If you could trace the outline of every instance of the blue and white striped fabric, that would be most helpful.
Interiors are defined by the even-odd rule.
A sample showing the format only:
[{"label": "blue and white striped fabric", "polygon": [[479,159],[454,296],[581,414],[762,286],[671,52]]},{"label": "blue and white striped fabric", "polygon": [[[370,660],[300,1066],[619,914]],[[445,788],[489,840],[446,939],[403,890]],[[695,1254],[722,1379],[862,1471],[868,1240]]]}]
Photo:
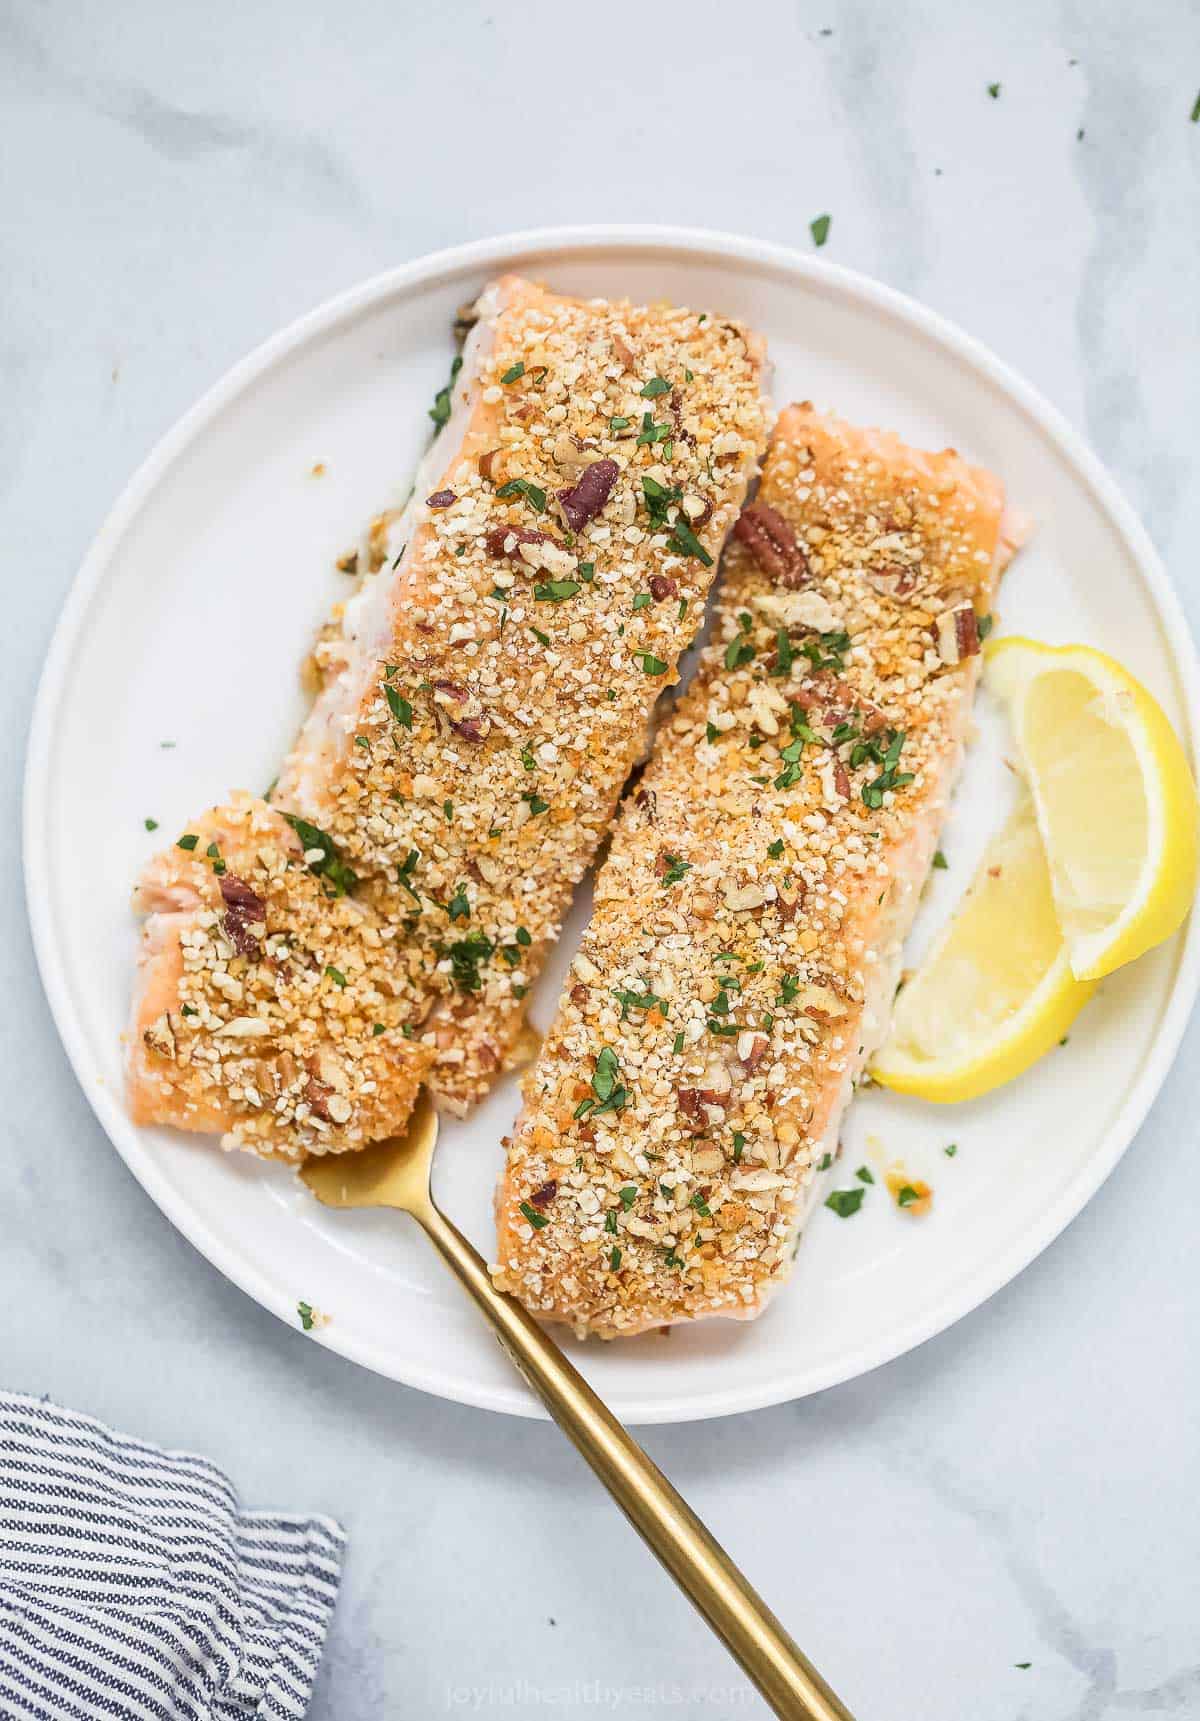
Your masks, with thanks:
[{"label": "blue and white striped fabric", "polygon": [[241,1511],[229,1478],[203,1457],[158,1449],[44,1401],[0,1393],[0,1717],[48,1721],[245,1721],[252,1716],[297,1721],[305,1714],[337,1591],[344,1537],[334,1520]]}]

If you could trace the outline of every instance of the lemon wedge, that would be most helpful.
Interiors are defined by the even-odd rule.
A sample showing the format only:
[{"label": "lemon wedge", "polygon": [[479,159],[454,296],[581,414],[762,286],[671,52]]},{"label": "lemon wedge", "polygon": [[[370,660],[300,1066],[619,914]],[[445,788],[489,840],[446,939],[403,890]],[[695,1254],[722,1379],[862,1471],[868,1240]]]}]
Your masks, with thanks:
[{"label": "lemon wedge", "polygon": [[870,1067],[873,1079],[887,1087],[942,1104],[972,1099],[1014,1078],[1059,1042],[1094,990],[1094,982],[1078,980],[1072,972],[1069,950],[1056,915],[1050,873],[1031,797],[1025,792],[1008,821],[991,842],[958,910],[897,998],[890,1035]]},{"label": "lemon wedge", "polygon": [[1054,904],[1074,975],[1083,981],[1101,978],[1167,938],[1185,918],[1196,890],[1198,844],[1196,791],[1183,748],[1157,701],[1126,669],[1100,651],[1080,645],[1055,648],[1015,635],[992,643],[987,650],[988,684],[1007,704],[1021,764],[1030,785],[1049,868]]}]

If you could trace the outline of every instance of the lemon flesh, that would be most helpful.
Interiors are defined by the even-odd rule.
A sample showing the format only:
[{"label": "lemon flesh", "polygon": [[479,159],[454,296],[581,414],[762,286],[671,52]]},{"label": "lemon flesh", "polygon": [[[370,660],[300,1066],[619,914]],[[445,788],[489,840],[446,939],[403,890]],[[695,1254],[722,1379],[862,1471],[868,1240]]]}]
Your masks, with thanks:
[{"label": "lemon flesh", "polygon": [[871,1076],[881,1084],[940,1104],[972,1099],[1015,1077],[1058,1043],[1094,990],[1094,983],[1078,980],[1072,972],[1068,950],[1056,913],[1051,877],[1031,797],[1024,795],[1008,821],[992,841],[960,906],[915,976],[900,990],[889,1037],[871,1066]]},{"label": "lemon flesh", "polygon": [[1168,937],[1185,918],[1195,893],[1197,869],[1197,804],[1195,788],[1182,746],[1154,697],[1113,659],[1086,646],[1055,648],[1013,636],[996,642],[988,651],[988,682],[1008,704],[1021,764],[1029,780],[1048,863],[1055,910],[1066,941],[1072,971],[1080,979],[1099,979]]}]

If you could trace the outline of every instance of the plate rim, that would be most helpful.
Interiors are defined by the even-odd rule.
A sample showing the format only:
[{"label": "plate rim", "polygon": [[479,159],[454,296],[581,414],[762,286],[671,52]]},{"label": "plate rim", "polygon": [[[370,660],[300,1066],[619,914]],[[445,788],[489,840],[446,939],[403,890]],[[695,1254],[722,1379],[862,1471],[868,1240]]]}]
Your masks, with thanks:
[{"label": "plate rim", "polygon": [[[351,285],[285,324],[229,367],[151,447],[113,503],[68,587],[40,676],[29,726],[23,788],[22,851],[26,905],[38,969],[55,1026],[85,1097],[114,1149],[165,1217],[225,1277],[291,1327],[294,1307],[272,1278],[197,1214],[175,1191],[108,1086],[99,1085],[46,893],[35,882],[49,875],[45,859],[55,721],[68,668],[89,611],[122,536],[157,485],[202,430],[248,387],[314,338],[396,294],[471,271],[486,272],[530,258],[597,250],[666,251],[769,269],[821,286],[918,332],[1006,395],[1061,454],[1129,551],[1156,607],[1176,679],[1193,767],[1200,730],[1200,661],[1177,594],[1148,532],[1106,468],[1058,408],[974,336],[916,300],[857,271],[783,245],[718,230],[639,223],[603,223],[518,230],[429,252]],[[703,1420],[788,1402],[854,1379],[905,1354],[983,1305],[1044,1251],[1098,1192],[1136,1136],[1174,1061],[1200,985],[1200,916],[1193,914],[1176,943],[1174,970],[1155,1039],[1116,1114],[1086,1163],[1039,1219],[917,1318],[802,1378],[784,1368],[759,1387],[703,1390],[675,1398],[632,1396],[621,1400],[623,1420],[642,1425]],[[397,1366],[379,1347],[330,1326],[317,1341],[379,1374],[444,1399],[496,1412],[543,1419],[546,1413],[519,1385],[491,1388],[436,1367]]]}]

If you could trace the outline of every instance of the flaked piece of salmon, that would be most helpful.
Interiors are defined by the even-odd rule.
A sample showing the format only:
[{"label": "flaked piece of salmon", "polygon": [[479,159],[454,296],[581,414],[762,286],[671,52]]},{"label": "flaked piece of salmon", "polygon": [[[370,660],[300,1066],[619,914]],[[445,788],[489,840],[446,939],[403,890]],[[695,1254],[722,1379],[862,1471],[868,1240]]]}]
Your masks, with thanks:
[{"label": "flaked piece of salmon", "polygon": [[281,1157],[353,1149],[402,1127],[434,1052],[417,1037],[431,999],[417,958],[396,943],[367,905],[346,892],[352,880],[321,834],[245,794],[201,817],[147,868],[135,892],[135,907],[146,916],[128,1048],[128,1095],[134,1120],[221,1134],[226,1145]]},{"label": "flaked piece of salmon", "polygon": [[[442,1104],[462,1110],[483,1093],[515,1049],[529,986],[610,821],[625,776],[641,750],[652,706],[700,624],[716,557],[756,471],[766,436],[762,343],[736,324],[681,309],[569,298],[508,276],[483,293],[441,426],[408,506],[377,521],[359,559],[365,576],[313,653],[318,696],[267,808],[244,799],[214,811],[190,831],[264,902],[267,961],[230,949],[219,876],[193,851],[170,850],[153,863],[137,898],[149,921],[131,1051],[131,1105],[140,1119],[224,1132],[228,1143],[285,1155],[357,1146],[403,1127],[417,1084],[430,1073]],[[328,1119],[303,1096],[314,1059],[345,1075]],[[231,1029],[241,1017],[239,987],[260,1001],[289,1060],[279,1070],[264,1027]],[[376,1018],[372,999],[391,971],[395,1008]],[[298,940],[306,959],[282,967],[273,940]],[[319,884],[298,857],[289,818],[318,862]],[[258,1036],[264,1057],[229,1056],[233,1042]],[[190,893],[175,913],[159,912],[184,885]]]},{"label": "flaked piece of salmon", "polygon": [[429,955],[441,1000],[427,1031],[438,1049],[432,1082],[442,1104],[463,1111],[488,1088],[520,1029],[526,995],[563,920],[573,891],[608,830],[623,782],[642,749],[652,707],[700,625],[717,555],[755,475],[766,437],[762,343],[738,324],[684,309],[572,298],[508,276],[484,292],[451,396],[451,416],[412,507],[388,528],[385,564],[345,607],[339,639],[324,644],[324,684],[273,798],[325,828],[363,881],[363,894],[382,922]]},{"label": "flaked piece of salmon", "polygon": [[901,954],[959,764],[979,665],[979,630],[1003,559],[1001,485],[951,452],[925,454],[882,432],[856,429],[802,405],[782,414],[757,500],[743,513],[726,559],[714,636],[701,655],[696,679],[661,735],[637,793],[626,804],[597,886],[595,911],[540,1059],[529,1075],[498,1198],[497,1280],[541,1316],[611,1337],[709,1314],[752,1318],[789,1269],[799,1229],[837,1144],[839,1124],[857,1077],[886,1030]]}]

